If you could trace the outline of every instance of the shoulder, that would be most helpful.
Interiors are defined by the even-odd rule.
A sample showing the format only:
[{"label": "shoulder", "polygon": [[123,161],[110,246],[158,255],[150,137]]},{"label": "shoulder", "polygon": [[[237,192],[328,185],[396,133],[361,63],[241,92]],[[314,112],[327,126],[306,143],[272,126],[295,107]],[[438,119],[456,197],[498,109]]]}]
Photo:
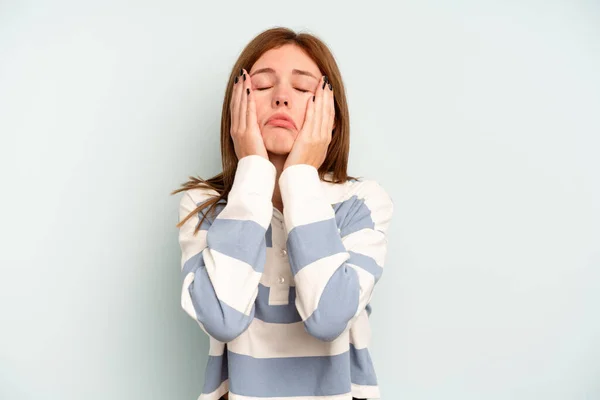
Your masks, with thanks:
[{"label": "shoulder", "polygon": [[219,197],[219,193],[215,189],[209,188],[192,188],[194,189],[189,189],[184,192],[184,196],[182,197],[182,201],[187,197],[198,206],[203,203],[215,197]]},{"label": "shoulder", "polygon": [[383,185],[376,179],[362,177],[355,180],[351,180],[345,183],[345,189],[343,192],[343,200],[347,200],[352,198],[365,203],[370,206],[385,207],[390,209],[390,213],[393,208],[394,203],[392,197]]},{"label": "shoulder", "polygon": [[387,190],[383,186],[380,182],[374,179],[366,178],[362,178],[353,182],[350,188],[350,192],[360,198],[367,199],[378,199],[379,201],[386,202],[393,204],[393,200]]},{"label": "shoulder", "polygon": [[184,191],[179,203],[179,209],[181,214],[190,212],[194,210],[199,206],[203,204],[213,198],[219,197],[219,193],[215,190],[211,188],[192,188]]}]

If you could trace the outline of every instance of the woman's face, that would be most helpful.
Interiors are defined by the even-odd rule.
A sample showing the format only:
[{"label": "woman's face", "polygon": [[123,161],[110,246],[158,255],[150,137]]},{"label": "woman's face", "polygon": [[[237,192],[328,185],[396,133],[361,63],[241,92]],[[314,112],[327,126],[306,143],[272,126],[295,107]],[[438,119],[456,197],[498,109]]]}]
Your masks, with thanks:
[{"label": "woman's face", "polygon": [[[298,132],[302,129],[309,99],[311,102],[322,74],[315,62],[298,47],[292,44],[288,44],[276,49],[272,49],[264,53],[255,63],[249,72],[256,105],[257,121],[267,150],[272,153],[279,154],[289,154]],[[267,123],[270,117],[277,113],[284,113],[292,119],[294,126],[279,126],[285,124]]]}]

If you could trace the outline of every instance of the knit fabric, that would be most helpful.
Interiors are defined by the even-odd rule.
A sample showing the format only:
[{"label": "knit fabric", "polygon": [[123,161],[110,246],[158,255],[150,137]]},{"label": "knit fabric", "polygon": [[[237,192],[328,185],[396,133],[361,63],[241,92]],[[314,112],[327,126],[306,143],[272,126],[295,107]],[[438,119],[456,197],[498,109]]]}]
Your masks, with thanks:
[{"label": "knit fabric", "polygon": [[[339,184],[321,181],[316,168],[307,164],[297,164],[284,169],[278,181],[283,203],[283,213],[273,206],[272,197],[276,180],[276,169],[270,161],[258,155],[249,155],[239,160],[232,188],[227,200],[217,203],[216,215],[208,214],[197,235],[192,234],[203,215],[197,213],[182,226],[178,234],[181,251],[181,306],[209,337],[210,345],[203,389],[198,400],[217,400],[228,391],[230,400],[272,399],[321,400],[349,400],[353,397],[375,399],[381,396],[369,350],[371,335],[369,320],[373,288],[382,275],[387,249],[387,234],[393,211],[393,200],[376,181],[368,179],[353,180]],[[180,220],[217,193],[211,189],[191,189],[184,192],[179,205]]]}]

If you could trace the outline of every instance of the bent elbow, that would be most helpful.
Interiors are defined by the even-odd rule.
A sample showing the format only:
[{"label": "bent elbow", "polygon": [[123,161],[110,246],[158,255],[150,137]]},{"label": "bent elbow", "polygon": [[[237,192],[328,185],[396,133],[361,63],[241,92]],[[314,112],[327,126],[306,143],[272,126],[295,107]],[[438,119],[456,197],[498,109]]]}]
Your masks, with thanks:
[{"label": "bent elbow", "polygon": [[333,321],[319,320],[318,318],[314,318],[315,316],[314,314],[304,322],[305,330],[312,336],[322,341],[331,342],[338,338],[344,331],[347,325],[347,322],[339,321]]},{"label": "bent elbow", "polygon": [[250,315],[246,315],[230,308],[220,302],[220,307],[206,308],[201,308],[197,314],[197,318],[202,324],[209,335],[221,342],[227,343],[232,341],[241,335],[247,330],[253,319],[255,310],[253,306]]},{"label": "bent elbow", "polygon": [[248,327],[248,325],[237,324],[217,323],[212,323],[206,324],[205,322],[204,326],[208,334],[220,342],[227,343],[232,341],[244,333]]}]

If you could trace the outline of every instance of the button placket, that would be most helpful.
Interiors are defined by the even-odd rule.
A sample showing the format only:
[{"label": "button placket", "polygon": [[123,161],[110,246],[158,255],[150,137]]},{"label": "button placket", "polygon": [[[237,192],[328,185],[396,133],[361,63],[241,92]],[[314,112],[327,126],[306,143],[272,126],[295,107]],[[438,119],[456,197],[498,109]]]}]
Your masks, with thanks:
[{"label": "button placket", "polygon": [[283,214],[274,207],[272,222],[273,231],[272,242],[272,249],[274,257],[268,280],[269,292],[268,305],[285,305],[289,304],[289,297],[291,278],[286,272],[289,267],[288,253],[286,248],[287,236],[283,219]]}]

